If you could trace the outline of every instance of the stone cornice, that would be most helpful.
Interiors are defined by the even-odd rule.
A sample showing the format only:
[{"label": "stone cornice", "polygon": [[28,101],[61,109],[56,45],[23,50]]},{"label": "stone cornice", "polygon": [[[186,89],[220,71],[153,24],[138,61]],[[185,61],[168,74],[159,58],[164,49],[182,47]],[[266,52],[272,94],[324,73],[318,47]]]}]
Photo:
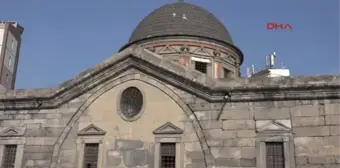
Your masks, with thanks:
[{"label": "stone cornice", "polygon": [[277,100],[335,99],[339,98],[340,85],[339,84],[339,75],[314,76],[308,77],[295,77],[259,79],[237,79],[233,81],[214,80],[205,75],[193,70],[186,68],[179,64],[164,59],[158,55],[139,47],[134,46],[125,50],[110,58],[104,61],[100,64],[89,70],[53,89],[17,90],[0,93],[0,109],[7,109],[5,110],[19,109],[55,108],[85,93],[95,87],[105,82],[118,76],[129,69],[133,68],[173,86],[177,87],[204,99],[210,102],[220,101],[224,101],[224,97],[227,92],[232,96],[230,101],[254,101]]}]

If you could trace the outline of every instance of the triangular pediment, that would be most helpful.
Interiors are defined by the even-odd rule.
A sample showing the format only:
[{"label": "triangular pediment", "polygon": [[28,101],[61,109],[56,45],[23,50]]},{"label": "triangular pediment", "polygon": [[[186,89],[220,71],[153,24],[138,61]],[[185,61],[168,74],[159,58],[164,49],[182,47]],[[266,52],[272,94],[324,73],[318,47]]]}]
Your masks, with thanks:
[{"label": "triangular pediment", "polygon": [[173,124],[169,122],[168,122],[165,124],[153,131],[154,134],[182,134],[183,132],[183,130]]},{"label": "triangular pediment", "polygon": [[10,135],[15,135],[19,133],[17,131],[13,129],[10,129],[4,132],[4,134]]},{"label": "triangular pediment", "polygon": [[98,127],[93,124],[92,124],[79,131],[78,135],[80,136],[84,136],[99,135],[105,135],[106,133],[105,131]]},{"label": "triangular pediment", "polygon": [[20,128],[8,127],[10,128],[6,128],[2,130],[0,136],[3,137],[8,137],[19,136],[23,136],[25,131],[25,128]]},{"label": "triangular pediment", "polygon": [[288,127],[290,126],[288,126],[280,122],[272,120],[273,121],[267,121],[267,123],[263,124],[257,128],[257,131],[260,132],[264,132],[281,131],[289,131],[292,129]]}]

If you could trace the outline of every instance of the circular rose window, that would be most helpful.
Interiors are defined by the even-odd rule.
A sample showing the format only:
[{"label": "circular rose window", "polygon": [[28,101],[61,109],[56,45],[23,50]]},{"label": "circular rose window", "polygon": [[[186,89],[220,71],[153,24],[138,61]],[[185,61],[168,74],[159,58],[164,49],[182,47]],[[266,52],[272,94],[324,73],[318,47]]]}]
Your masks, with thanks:
[{"label": "circular rose window", "polygon": [[120,102],[120,111],[124,116],[126,119],[130,119],[136,117],[138,113],[139,114],[142,109],[143,105],[143,96],[140,90],[135,87],[129,87],[122,92]]}]

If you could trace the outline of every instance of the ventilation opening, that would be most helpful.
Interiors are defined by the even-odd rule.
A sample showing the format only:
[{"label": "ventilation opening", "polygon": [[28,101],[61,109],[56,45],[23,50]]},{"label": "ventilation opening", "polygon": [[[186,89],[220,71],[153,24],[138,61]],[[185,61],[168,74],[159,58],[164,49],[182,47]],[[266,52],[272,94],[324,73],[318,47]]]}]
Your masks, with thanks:
[{"label": "ventilation opening", "polygon": [[227,78],[232,76],[232,72],[229,70],[225,68],[223,68],[224,79],[225,78]]}]

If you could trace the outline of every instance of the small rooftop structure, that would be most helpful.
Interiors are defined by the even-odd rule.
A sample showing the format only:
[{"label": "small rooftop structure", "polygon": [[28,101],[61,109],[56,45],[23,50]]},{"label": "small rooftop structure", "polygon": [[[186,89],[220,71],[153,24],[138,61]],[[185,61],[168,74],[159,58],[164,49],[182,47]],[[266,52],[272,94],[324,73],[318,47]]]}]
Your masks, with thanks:
[{"label": "small rooftop structure", "polygon": [[290,76],[290,70],[286,68],[283,66],[280,67],[282,68],[275,68],[275,62],[276,54],[274,51],[274,53],[268,56],[266,56],[266,67],[265,69],[257,70],[256,72],[254,64],[253,66],[252,64],[252,69],[247,68],[247,77],[284,77]]}]

